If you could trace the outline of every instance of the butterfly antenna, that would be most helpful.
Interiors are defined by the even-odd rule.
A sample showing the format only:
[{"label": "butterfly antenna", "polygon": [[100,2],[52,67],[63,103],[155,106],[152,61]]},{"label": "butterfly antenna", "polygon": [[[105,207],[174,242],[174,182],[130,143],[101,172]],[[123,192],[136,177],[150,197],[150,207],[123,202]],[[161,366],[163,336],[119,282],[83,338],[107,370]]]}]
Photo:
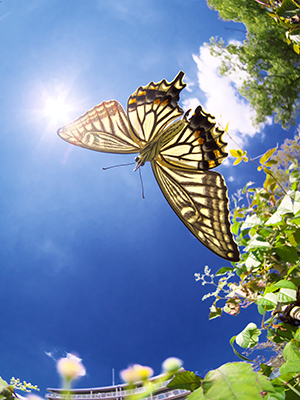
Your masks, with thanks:
[{"label": "butterfly antenna", "polygon": [[132,162],[130,163],[115,165],[101,168],[103,169],[101,170],[106,170],[111,169],[117,167],[119,167],[131,165],[135,164],[135,162]]},{"label": "butterfly antenna", "polygon": [[144,192],[144,188],[142,176],[141,172],[141,168],[138,169],[139,171],[140,180],[141,184],[142,194],[142,198],[145,199]]}]

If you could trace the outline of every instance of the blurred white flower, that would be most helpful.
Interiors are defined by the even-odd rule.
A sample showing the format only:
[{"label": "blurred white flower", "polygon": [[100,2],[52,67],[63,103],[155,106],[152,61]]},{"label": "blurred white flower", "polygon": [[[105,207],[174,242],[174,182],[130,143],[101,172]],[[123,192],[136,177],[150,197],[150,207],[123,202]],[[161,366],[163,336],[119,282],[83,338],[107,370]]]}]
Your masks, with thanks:
[{"label": "blurred white flower", "polygon": [[169,357],[163,362],[162,367],[164,372],[166,372],[170,373],[175,372],[181,368],[183,364],[183,361],[178,358],[174,357]]},{"label": "blurred white flower", "polygon": [[123,381],[127,383],[131,383],[139,381],[144,381],[148,379],[153,375],[153,371],[151,367],[143,366],[138,364],[134,364],[136,365],[130,366],[126,369],[120,372],[120,376]]},{"label": "blurred white flower", "polygon": [[57,363],[57,368],[58,372],[65,380],[69,380],[70,381],[78,378],[85,375],[86,373],[85,367],[83,366],[82,361],[81,359],[74,355],[70,353],[67,353],[67,357],[59,359]]}]

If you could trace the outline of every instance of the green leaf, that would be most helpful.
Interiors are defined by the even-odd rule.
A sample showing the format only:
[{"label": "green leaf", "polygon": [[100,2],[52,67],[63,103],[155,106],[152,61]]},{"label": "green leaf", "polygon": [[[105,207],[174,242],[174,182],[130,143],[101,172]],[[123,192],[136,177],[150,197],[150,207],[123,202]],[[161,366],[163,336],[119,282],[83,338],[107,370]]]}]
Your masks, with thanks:
[{"label": "green leaf", "polygon": [[299,226],[300,224],[300,217],[298,217],[293,219],[290,221],[290,222],[295,224]]},{"label": "green leaf", "polygon": [[300,243],[300,230],[298,227],[293,234],[293,236],[297,243]]},{"label": "green leaf", "polygon": [[275,250],[276,254],[283,260],[290,263],[295,263],[299,258],[298,252],[297,252],[296,248],[289,246],[286,246],[282,247],[276,247]]},{"label": "green leaf", "polygon": [[239,222],[235,222],[232,226],[231,229],[233,234],[238,235],[238,231],[239,231],[240,224]]},{"label": "green leaf", "polygon": [[202,382],[202,387],[190,395],[188,399],[191,400],[207,399],[224,400],[262,400],[261,392],[273,392],[274,390],[273,386],[266,376],[252,370],[250,364],[242,362],[237,362],[233,363],[228,363],[212,371],[209,371]]},{"label": "green leaf", "polygon": [[262,305],[258,304],[257,305],[259,314],[264,315],[266,312],[266,307]]},{"label": "green leaf", "polygon": [[261,331],[256,327],[258,326],[254,323],[249,323],[244,329],[244,330],[237,335],[235,340],[238,345],[243,348],[250,348],[255,346],[258,342],[258,338],[261,333]]},{"label": "green leaf", "polygon": [[8,387],[9,385],[7,382],[0,377],[0,392],[3,387]]},{"label": "green leaf", "polygon": [[265,311],[269,311],[275,309],[278,302],[278,299],[277,294],[272,293],[268,293],[263,297],[258,299],[256,303],[259,306],[265,307],[264,308]]},{"label": "green leaf", "polygon": [[281,326],[286,330],[281,330],[279,329],[275,332],[268,331],[268,338],[269,338],[276,343],[280,343],[289,341],[293,339],[294,332],[298,329],[295,327],[291,327],[291,326],[287,324],[281,323],[280,326]]},{"label": "green leaf", "polygon": [[265,376],[269,377],[271,375],[273,368],[268,365],[262,363],[261,365],[260,363],[260,370]]},{"label": "green leaf", "polygon": [[291,5],[292,5],[294,9],[294,5],[292,1],[290,0],[283,0],[280,7],[277,7],[276,12],[276,14],[280,16],[284,14],[284,13],[288,8],[289,10]]},{"label": "green leaf", "polygon": [[295,341],[289,341],[291,342],[287,343],[283,350],[282,354],[285,360],[288,361],[295,362],[299,363],[298,370],[299,372],[300,370],[300,354],[297,345],[293,342]]},{"label": "green leaf", "polygon": [[4,399],[8,400],[12,400],[13,398],[13,389],[11,385],[10,385],[4,380],[0,377],[0,399],[4,400]]},{"label": "green leaf", "polygon": [[298,243],[293,233],[290,233],[288,236],[288,241],[293,247],[297,247]]},{"label": "green leaf", "polygon": [[225,274],[228,271],[234,271],[235,268],[233,267],[223,267],[219,269],[215,274],[216,276]]},{"label": "green leaf", "polygon": [[254,362],[250,359],[244,356],[237,351],[234,346],[234,342],[236,338],[236,336],[233,336],[230,340],[230,344],[232,348],[235,355],[241,359],[245,361],[252,362],[250,363]]},{"label": "green leaf", "polygon": [[242,191],[243,194],[245,194],[247,189],[255,183],[251,181],[249,181],[244,187]]},{"label": "green leaf", "polygon": [[292,302],[296,300],[296,290],[290,289],[281,289],[278,294],[278,302],[283,303],[288,303]]},{"label": "green leaf", "polygon": [[299,267],[299,263],[297,263],[297,264],[291,267],[288,271],[286,277],[288,277],[295,269]]},{"label": "green leaf", "polygon": [[193,372],[191,371],[184,371],[177,374],[176,375],[167,386],[168,388],[173,389],[182,389],[192,391],[192,392],[201,386],[201,382],[204,380]]},{"label": "green leaf", "polygon": [[264,228],[259,230],[259,235],[260,235],[265,238],[269,237],[272,232],[273,234],[273,227],[266,227]]},{"label": "green leaf", "polygon": [[270,167],[275,165],[279,162],[275,160],[270,160],[266,162],[265,165],[265,166]]},{"label": "green leaf", "polygon": [[270,149],[261,157],[259,161],[261,165],[265,164],[265,163],[275,152],[277,150],[278,146],[277,146],[274,148]]},{"label": "green leaf", "polygon": [[273,385],[275,392],[271,393],[269,393],[262,399],[265,400],[287,400],[286,397],[286,392],[284,391],[284,387],[280,386],[275,386]]},{"label": "green leaf", "polygon": [[291,281],[288,281],[284,279],[281,280],[273,284],[271,287],[272,289],[276,288],[275,289],[279,288],[277,289],[283,288],[295,290],[297,289],[296,285]]},{"label": "green leaf", "polygon": [[294,336],[295,340],[296,340],[300,342],[300,328],[298,328]]},{"label": "green leaf", "polygon": [[216,305],[212,305],[210,309],[209,320],[219,317],[222,315],[222,309],[219,307],[214,306]]},{"label": "green leaf", "polygon": [[300,362],[298,361],[289,361],[285,363],[280,367],[280,373],[285,376],[287,381],[291,379],[295,376],[299,374],[300,368]]}]

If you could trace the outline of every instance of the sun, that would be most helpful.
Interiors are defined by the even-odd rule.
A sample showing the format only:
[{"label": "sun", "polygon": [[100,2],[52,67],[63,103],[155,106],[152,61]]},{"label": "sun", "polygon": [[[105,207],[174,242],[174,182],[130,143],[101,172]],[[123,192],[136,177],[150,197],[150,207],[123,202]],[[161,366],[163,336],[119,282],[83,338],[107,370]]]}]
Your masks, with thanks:
[{"label": "sun", "polygon": [[65,103],[64,99],[60,98],[59,97],[55,98],[48,97],[45,101],[44,112],[47,117],[53,122],[65,121],[68,120],[68,114],[70,111],[70,107]]}]

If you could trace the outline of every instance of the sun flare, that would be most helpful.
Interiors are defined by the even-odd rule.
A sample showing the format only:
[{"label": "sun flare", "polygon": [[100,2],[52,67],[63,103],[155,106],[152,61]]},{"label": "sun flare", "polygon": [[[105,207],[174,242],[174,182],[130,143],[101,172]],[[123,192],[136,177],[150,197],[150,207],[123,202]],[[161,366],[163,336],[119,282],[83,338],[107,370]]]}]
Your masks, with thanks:
[{"label": "sun flare", "polygon": [[51,98],[49,97],[45,102],[45,109],[44,109],[46,116],[55,122],[60,121],[66,121],[68,118],[68,114],[70,110],[70,108],[65,102],[62,98]]}]

